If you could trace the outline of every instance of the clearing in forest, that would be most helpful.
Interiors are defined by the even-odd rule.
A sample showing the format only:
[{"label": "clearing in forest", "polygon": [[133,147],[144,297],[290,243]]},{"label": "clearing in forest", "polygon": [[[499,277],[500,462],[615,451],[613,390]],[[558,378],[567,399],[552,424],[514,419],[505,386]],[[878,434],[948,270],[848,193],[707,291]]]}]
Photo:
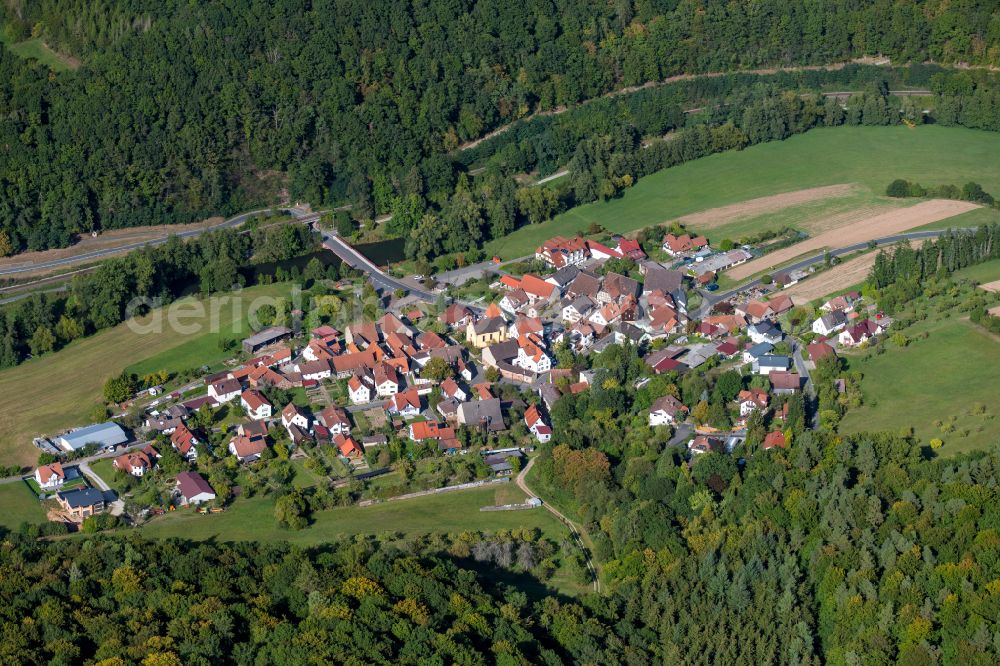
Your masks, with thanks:
[{"label": "clearing in forest", "polygon": [[858,221],[848,226],[830,230],[808,239],[736,267],[726,273],[730,279],[740,280],[780,265],[804,254],[826,248],[839,248],[891,236],[978,208],[976,204],[963,201],[932,199],[910,207],[891,211]]}]

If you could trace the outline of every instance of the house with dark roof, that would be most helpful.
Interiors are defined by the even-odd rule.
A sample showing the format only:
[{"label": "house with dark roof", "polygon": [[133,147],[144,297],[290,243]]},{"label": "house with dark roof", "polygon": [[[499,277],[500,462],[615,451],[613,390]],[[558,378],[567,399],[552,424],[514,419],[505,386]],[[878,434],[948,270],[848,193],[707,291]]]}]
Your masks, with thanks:
[{"label": "house with dark roof", "polygon": [[682,403],[676,398],[670,395],[664,395],[658,399],[651,405],[648,420],[650,426],[671,425],[684,420],[688,411],[687,406]]},{"label": "house with dark roof", "polygon": [[195,504],[199,504],[217,499],[214,491],[207,481],[198,473],[191,471],[185,471],[177,474],[175,490],[182,505]]},{"label": "house with dark roof", "polygon": [[63,512],[74,522],[81,522],[88,517],[104,512],[105,504],[102,491],[95,488],[83,488],[62,492],[57,492],[56,498]]}]

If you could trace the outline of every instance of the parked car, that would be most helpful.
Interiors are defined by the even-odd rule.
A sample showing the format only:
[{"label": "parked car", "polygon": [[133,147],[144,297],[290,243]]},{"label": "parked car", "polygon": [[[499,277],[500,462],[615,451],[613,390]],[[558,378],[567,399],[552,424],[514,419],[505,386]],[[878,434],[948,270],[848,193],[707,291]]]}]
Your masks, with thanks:
[{"label": "parked car", "polygon": [[719,289],[719,285],[716,283],[711,283],[705,287],[706,290],[712,292],[716,291]]}]

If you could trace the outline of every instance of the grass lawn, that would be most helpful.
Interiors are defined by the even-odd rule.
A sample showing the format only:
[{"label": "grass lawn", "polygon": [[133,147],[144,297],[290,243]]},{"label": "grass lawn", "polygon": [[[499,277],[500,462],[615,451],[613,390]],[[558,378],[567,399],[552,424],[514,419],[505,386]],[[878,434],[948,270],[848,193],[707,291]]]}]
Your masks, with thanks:
[{"label": "grass lawn", "polygon": [[1000,259],[997,259],[965,268],[955,272],[953,277],[973,280],[981,284],[991,282],[1000,279]]},{"label": "grass lawn", "polygon": [[114,458],[106,458],[94,462],[90,464],[91,470],[95,473],[106,483],[118,493],[121,494],[126,487],[125,477],[118,472],[113,465]]},{"label": "grass lawn", "polygon": [[39,38],[30,39],[15,43],[7,43],[0,32],[0,40],[9,51],[19,57],[27,59],[36,59],[43,65],[55,71],[63,71],[78,68],[81,63],[75,58],[57,53],[49,47]]},{"label": "grass lawn", "polygon": [[314,486],[319,482],[320,477],[305,467],[306,459],[298,459],[290,461],[296,475],[293,477],[292,484],[294,487],[299,488]]},{"label": "grass lawn", "polygon": [[23,522],[36,523],[44,523],[46,519],[46,513],[42,503],[31,492],[23,482],[15,482],[7,484],[0,485],[0,505],[3,509],[0,513],[0,528],[17,529]]},{"label": "grass lawn", "polygon": [[[912,130],[905,127],[848,127],[816,129],[781,142],[773,142],[702,158],[643,177],[619,199],[579,206],[545,223],[524,227],[508,236],[487,243],[486,252],[510,259],[531,253],[543,240],[558,234],[569,235],[586,230],[593,221],[614,232],[628,232],[685,215],[754,198],[821,186],[848,183],[858,184],[858,203],[882,197],[886,186],[895,178],[914,180],[926,185],[949,184],[961,185],[970,180],[978,181],[987,192],[1000,193],[1000,161],[994,158],[1000,151],[1000,134],[961,128],[922,126]],[[708,235],[712,239],[728,229],[719,226]],[[799,207],[810,214],[818,213],[814,205]],[[839,197],[828,200],[835,214]],[[794,216],[781,219],[784,224],[794,222]]]},{"label": "grass lawn", "polygon": [[[928,339],[916,339],[905,348],[890,347],[884,354],[865,360],[852,360],[851,367],[864,373],[862,387],[865,403],[861,408],[849,410],[839,430],[844,433],[886,429],[895,431],[912,425],[917,436],[925,446],[935,437],[945,441],[939,454],[947,456],[978,448],[984,448],[1000,442],[1000,361],[1000,342],[967,320],[952,318],[918,323],[905,332],[910,337],[925,330],[929,333]],[[951,417],[957,417],[954,433],[943,432],[933,421],[947,422]],[[986,415],[970,413],[976,403],[987,406]],[[961,435],[964,428],[969,430],[968,435]]]},{"label": "grass lawn", "polygon": [[[31,437],[43,434],[53,435],[64,429],[89,423],[89,414],[102,399],[102,388],[106,379],[127,369],[138,374],[163,369],[175,371],[214,362],[233,354],[221,352],[218,347],[219,337],[239,337],[246,333],[245,312],[253,298],[259,296],[279,296],[288,293],[289,285],[285,283],[244,289],[242,293],[242,310],[228,304],[218,313],[218,333],[203,330],[211,320],[210,308],[205,307],[203,316],[186,318],[185,324],[199,324],[181,332],[164,324],[162,332],[141,335],[124,324],[76,341],[61,350],[28,361],[16,367],[0,371],[0,394],[5,397],[5,409],[0,412],[0,464],[34,464],[39,452],[33,447]],[[147,324],[161,314],[157,311],[138,322]],[[186,298],[183,302],[194,303],[196,298]]]},{"label": "grass lawn", "polygon": [[212,539],[223,541],[252,540],[275,540],[310,545],[360,534],[397,533],[410,537],[431,533],[450,533],[472,530],[492,531],[525,527],[537,527],[547,536],[558,540],[566,537],[565,527],[543,509],[503,512],[479,512],[480,507],[494,504],[497,490],[487,487],[380,504],[367,507],[352,506],[317,512],[311,526],[299,532],[280,528],[275,522],[273,499],[265,497],[239,499],[222,514],[200,515],[186,508],[156,519],[141,529],[145,536],[158,538],[175,537],[203,540]]}]

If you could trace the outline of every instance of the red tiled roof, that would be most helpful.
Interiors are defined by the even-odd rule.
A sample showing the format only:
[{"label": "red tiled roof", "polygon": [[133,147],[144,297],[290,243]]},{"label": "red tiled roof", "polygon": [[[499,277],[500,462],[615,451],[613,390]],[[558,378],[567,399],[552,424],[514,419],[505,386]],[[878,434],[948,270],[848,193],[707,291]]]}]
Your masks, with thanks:
[{"label": "red tiled roof", "polygon": [[47,484],[53,476],[60,479],[65,479],[65,474],[62,465],[58,462],[53,462],[53,463],[39,467],[38,470],[40,480],[42,484]]},{"label": "red tiled roof", "polygon": [[780,431],[774,431],[766,434],[763,444],[763,449],[768,450],[775,447],[785,448],[786,444],[784,433]]}]

